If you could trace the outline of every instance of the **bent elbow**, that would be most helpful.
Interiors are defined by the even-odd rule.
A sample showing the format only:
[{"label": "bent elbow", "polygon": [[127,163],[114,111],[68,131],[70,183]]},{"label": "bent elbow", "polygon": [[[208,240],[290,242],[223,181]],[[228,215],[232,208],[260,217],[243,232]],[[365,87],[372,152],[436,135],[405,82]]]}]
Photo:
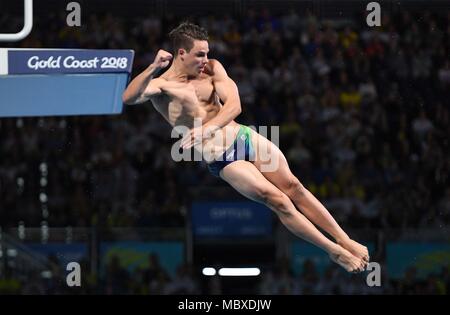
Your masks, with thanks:
[{"label": "bent elbow", "polygon": [[126,94],[126,90],[122,95],[122,102],[127,105],[128,105],[129,100]]},{"label": "bent elbow", "polygon": [[242,112],[242,108],[240,103],[238,103],[238,105],[236,107],[236,116],[240,115]]},{"label": "bent elbow", "polygon": [[122,95],[122,102],[126,105],[133,105],[134,103],[132,99],[128,96],[126,92],[125,91]]}]

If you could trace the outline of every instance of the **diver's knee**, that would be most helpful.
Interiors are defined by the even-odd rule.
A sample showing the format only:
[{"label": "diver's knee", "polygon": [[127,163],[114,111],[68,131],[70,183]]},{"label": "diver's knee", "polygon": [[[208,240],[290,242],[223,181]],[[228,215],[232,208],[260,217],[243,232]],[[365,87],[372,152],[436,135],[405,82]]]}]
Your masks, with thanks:
[{"label": "diver's knee", "polygon": [[304,196],[306,192],[306,188],[302,185],[298,178],[293,175],[290,175],[286,180],[284,184],[284,188],[287,195],[291,198],[296,197],[300,197]]},{"label": "diver's knee", "polygon": [[279,191],[271,191],[266,197],[266,205],[275,212],[278,216],[282,215],[283,216],[287,216],[292,215],[293,207],[289,204],[291,203],[289,197],[287,196],[283,193]]}]

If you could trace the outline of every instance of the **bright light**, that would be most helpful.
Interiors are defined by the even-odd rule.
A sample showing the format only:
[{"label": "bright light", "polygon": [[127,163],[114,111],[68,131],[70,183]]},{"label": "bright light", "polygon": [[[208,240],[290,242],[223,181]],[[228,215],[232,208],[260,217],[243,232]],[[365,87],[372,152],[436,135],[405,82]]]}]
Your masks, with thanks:
[{"label": "bright light", "polygon": [[52,278],[52,272],[49,270],[45,270],[41,272],[41,277],[44,278],[48,279]]},{"label": "bright light", "polygon": [[202,271],[203,275],[208,276],[212,276],[216,275],[216,271],[215,268],[208,267],[204,267]]},{"label": "bright light", "polygon": [[40,193],[39,198],[41,203],[46,203],[48,200],[47,195],[44,193]]},{"label": "bright light", "polygon": [[220,276],[258,276],[260,273],[260,269],[258,268],[221,268],[218,272]]},{"label": "bright light", "polygon": [[7,256],[12,257],[16,257],[17,255],[18,254],[16,249],[7,249]]}]

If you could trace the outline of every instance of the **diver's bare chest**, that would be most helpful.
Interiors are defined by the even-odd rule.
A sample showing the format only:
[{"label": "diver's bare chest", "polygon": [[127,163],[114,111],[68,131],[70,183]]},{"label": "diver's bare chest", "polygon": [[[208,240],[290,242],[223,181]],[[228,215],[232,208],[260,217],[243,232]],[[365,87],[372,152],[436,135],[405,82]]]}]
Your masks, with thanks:
[{"label": "diver's bare chest", "polygon": [[204,79],[202,80],[194,80],[187,82],[168,81],[163,88],[163,93],[153,98],[153,102],[156,106],[158,110],[162,110],[164,107],[169,106],[169,111],[171,110],[184,108],[189,111],[195,111],[199,110],[203,107],[215,103],[215,89],[212,80]]},{"label": "diver's bare chest", "polygon": [[207,75],[203,75],[202,77],[190,80],[185,81],[169,80],[166,81],[163,87],[163,94],[167,94],[170,98],[175,99],[182,101],[187,101],[191,102],[195,101],[200,102],[207,102],[213,98],[214,92],[214,87],[212,77]]},{"label": "diver's bare chest", "polygon": [[201,81],[195,81],[190,83],[193,89],[193,92],[198,100],[198,101],[203,102],[209,103],[214,97],[215,92],[214,90],[214,86],[211,81],[207,80],[203,80]]}]

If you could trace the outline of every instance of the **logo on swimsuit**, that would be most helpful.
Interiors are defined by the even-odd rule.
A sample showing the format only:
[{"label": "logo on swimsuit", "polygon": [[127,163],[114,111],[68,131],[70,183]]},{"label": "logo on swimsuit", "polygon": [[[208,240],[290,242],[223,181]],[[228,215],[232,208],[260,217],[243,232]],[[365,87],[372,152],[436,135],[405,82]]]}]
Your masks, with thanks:
[{"label": "logo on swimsuit", "polygon": [[235,150],[232,150],[226,157],[227,160],[232,160],[235,152]]}]

